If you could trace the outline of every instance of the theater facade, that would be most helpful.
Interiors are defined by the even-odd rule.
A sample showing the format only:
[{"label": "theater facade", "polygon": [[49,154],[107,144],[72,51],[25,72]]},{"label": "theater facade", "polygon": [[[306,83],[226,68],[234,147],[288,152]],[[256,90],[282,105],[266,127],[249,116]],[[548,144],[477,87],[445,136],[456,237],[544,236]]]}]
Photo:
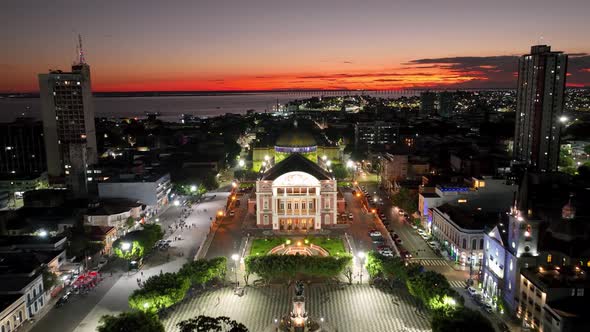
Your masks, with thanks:
[{"label": "theater facade", "polygon": [[299,231],[318,230],[327,225],[333,225],[337,223],[337,212],[338,208],[337,195],[337,183],[332,174],[298,153],[293,153],[264,173],[256,183],[256,200],[255,204],[256,216],[256,225],[261,228],[269,228],[279,231]]}]

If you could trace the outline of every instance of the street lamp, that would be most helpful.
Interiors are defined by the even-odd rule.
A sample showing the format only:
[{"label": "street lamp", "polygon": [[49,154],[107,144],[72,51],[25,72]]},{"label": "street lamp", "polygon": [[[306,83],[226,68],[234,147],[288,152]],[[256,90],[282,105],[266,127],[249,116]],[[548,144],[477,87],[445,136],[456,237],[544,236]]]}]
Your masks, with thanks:
[{"label": "street lamp", "polygon": [[245,163],[243,159],[240,159],[238,162],[239,167],[244,167],[245,165]]},{"label": "street lamp", "polygon": [[238,286],[237,275],[238,263],[240,256],[237,254],[233,254],[231,257],[235,264],[235,279],[236,289]]},{"label": "street lamp", "polygon": [[180,201],[178,200],[174,200],[173,204],[175,205],[173,206],[179,206],[180,205]]},{"label": "street lamp", "polygon": [[196,192],[197,188],[196,185],[191,185],[190,188],[190,192]]},{"label": "street lamp", "polygon": [[48,232],[42,229],[43,230],[40,230],[38,234],[39,236],[45,238],[43,237],[47,237],[48,233]]},{"label": "street lamp", "polygon": [[130,270],[129,261],[129,256],[127,256],[127,252],[131,249],[131,243],[127,242],[122,242],[121,244],[121,248],[124,253],[126,253],[128,266],[128,277],[129,275]]},{"label": "street lamp", "polygon": [[364,263],[365,253],[362,251],[361,251],[357,253],[357,257],[359,258],[360,270],[359,274],[360,278],[360,284],[362,284],[363,271],[363,267]]},{"label": "street lamp", "polygon": [[559,121],[562,123],[566,123],[569,120],[567,116],[563,116],[563,115],[559,117]]}]

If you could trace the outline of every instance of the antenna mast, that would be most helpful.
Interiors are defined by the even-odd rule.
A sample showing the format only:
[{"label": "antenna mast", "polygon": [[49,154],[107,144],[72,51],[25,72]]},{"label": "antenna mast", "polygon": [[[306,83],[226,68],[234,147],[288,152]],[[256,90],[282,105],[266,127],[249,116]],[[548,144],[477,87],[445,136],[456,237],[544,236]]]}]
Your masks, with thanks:
[{"label": "antenna mast", "polygon": [[82,39],[81,34],[78,34],[78,47],[77,45],[78,50],[79,60],[79,64],[85,64],[84,52],[83,50],[82,43]]}]

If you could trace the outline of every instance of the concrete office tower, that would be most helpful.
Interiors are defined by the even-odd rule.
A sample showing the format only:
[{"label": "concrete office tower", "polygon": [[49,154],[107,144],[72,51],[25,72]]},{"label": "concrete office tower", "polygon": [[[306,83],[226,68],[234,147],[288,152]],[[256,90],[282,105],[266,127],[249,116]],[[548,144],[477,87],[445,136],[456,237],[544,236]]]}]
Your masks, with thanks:
[{"label": "concrete office tower", "polygon": [[80,42],[79,49],[80,60],[72,66],[72,72],[52,71],[47,74],[39,74],[39,80],[48,173],[50,182],[57,183],[65,183],[78,196],[85,196],[87,192],[87,179],[86,172],[87,166],[97,162],[97,150],[93,104],[91,88],[90,67],[85,62]]},{"label": "concrete office tower", "polygon": [[559,120],[563,112],[568,56],[560,52],[552,52],[550,46],[544,45],[531,46],[531,54],[523,55],[519,60],[519,68],[516,115],[514,146],[514,158],[516,162],[530,166],[532,170],[545,172],[557,170],[559,156],[561,124]]}]

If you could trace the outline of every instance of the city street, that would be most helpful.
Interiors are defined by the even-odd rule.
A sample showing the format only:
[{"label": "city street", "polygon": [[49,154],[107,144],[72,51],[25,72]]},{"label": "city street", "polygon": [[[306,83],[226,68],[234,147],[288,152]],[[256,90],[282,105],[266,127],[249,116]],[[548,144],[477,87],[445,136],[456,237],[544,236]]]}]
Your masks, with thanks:
[{"label": "city street", "polygon": [[86,296],[76,295],[61,308],[54,308],[32,328],[32,332],[67,332],[71,331],[88,332],[95,332],[100,317],[107,314],[114,314],[128,309],[128,298],[132,291],[138,288],[137,278],[141,278],[144,281],[151,276],[163,272],[175,272],[188,260],[192,259],[208,233],[211,222],[218,210],[223,209],[226,203],[228,195],[227,191],[211,192],[205,195],[201,203],[193,204],[189,217],[185,221],[187,226],[182,229],[171,230],[167,227],[176,222],[181,215],[182,207],[171,207],[159,216],[159,221],[167,232],[165,238],[173,240],[175,236],[180,236],[182,240],[173,241],[170,248],[165,252],[157,252],[147,259],[145,264],[141,271],[128,274],[124,266],[109,266],[103,273],[105,280]]}]

